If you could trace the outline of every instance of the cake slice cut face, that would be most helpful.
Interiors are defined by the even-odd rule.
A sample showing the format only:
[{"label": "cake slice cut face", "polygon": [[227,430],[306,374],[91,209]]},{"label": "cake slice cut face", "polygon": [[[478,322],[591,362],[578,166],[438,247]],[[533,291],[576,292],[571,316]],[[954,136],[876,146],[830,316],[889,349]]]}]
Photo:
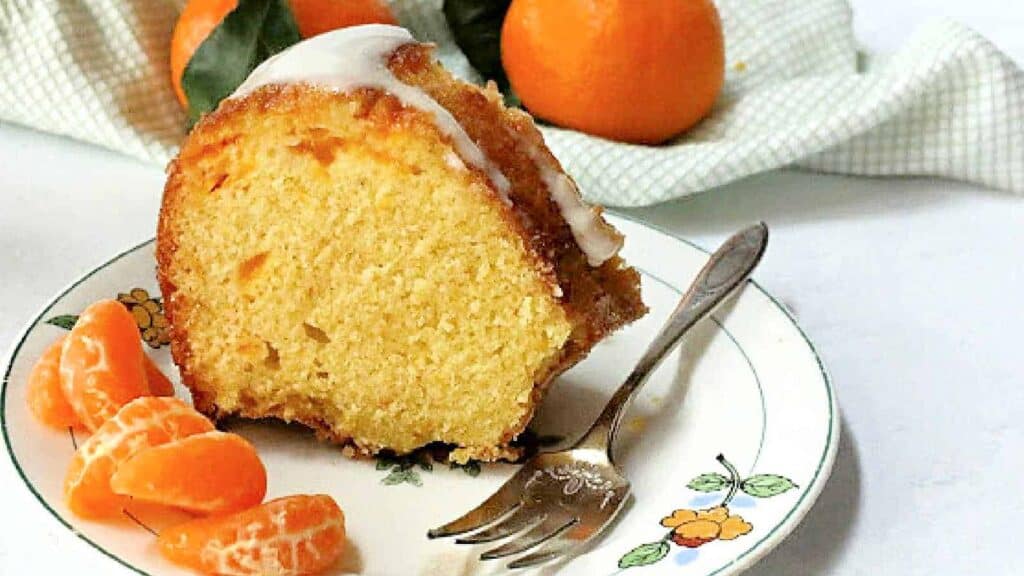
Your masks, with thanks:
[{"label": "cake slice cut face", "polygon": [[198,124],[169,168],[158,233],[159,278],[172,328],[172,353],[198,409],[215,416],[273,417],[308,424],[323,436],[371,454],[385,448],[401,454],[436,441],[454,446],[453,460],[513,458],[509,443],[523,431],[552,379],[583,357],[600,338],[644,313],[636,273],[615,254],[622,239],[595,211],[585,206],[525,113],[504,108],[497,93],[454,80],[400,27],[369,26],[339,31],[304,42],[263,64],[236,94]]}]

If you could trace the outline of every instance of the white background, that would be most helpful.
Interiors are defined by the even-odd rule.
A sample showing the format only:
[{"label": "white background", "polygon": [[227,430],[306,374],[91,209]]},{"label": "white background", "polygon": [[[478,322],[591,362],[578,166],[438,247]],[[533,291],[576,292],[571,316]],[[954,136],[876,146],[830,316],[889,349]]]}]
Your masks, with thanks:
[{"label": "white background", "polygon": [[[843,436],[833,478],[801,527],[750,575],[871,575],[1020,574],[1024,567],[1019,531],[1024,523],[1024,378],[1020,368],[1024,350],[1024,200],[968,185],[924,179],[857,179],[786,171],[761,176],[694,198],[632,213],[710,247],[741,225],[762,219],[773,227],[772,246],[756,277],[790,307],[816,343],[833,376],[843,412]],[[22,327],[57,290],[108,257],[152,235],[163,171],[93,148],[7,126],[0,126],[0,347],[7,350]],[[5,457],[0,460],[0,575],[108,574],[114,566],[58,525],[27,492]],[[1006,0],[854,0],[857,33],[868,49],[895,51],[918,24],[932,17],[953,17],[974,26],[1020,62],[1024,62],[1024,4]]]}]

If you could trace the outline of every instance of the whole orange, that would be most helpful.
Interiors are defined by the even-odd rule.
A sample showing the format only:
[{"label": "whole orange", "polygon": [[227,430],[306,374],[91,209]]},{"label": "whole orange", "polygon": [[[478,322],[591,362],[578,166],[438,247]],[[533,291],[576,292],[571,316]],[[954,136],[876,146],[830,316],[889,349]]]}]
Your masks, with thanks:
[{"label": "whole orange", "polygon": [[306,38],[340,28],[357,25],[374,23],[387,24],[397,24],[397,21],[387,5],[378,0],[288,0],[294,14],[301,36]]},{"label": "whole orange", "polygon": [[[188,62],[201,44],[237,5],[239,0],[189,0],[181,13],[173,31],[170,54],[170,69],[172,86],[179,101],[183,107],[188,108],[187,98],[181,86],[181,79]],[[390,10],[381,0],[288,0],[301,36],[307,38],[332,30],[349,26],[374,23],[393,24],[398,23]]]},{"label": "whole orange", "polygon": [[724,42],[718,12],[710,0],[513,0],[504,21],[501,39],[501,58],[512,88],[530,112],[557,125],[624,142],[653,144],[662,142],[692,127],[710,111],[724,81]]}]

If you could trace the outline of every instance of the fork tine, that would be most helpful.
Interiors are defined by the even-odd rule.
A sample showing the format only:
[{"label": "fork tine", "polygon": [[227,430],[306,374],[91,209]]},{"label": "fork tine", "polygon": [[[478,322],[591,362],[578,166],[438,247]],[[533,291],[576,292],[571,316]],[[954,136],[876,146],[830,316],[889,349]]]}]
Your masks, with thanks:
[{"label": "fork tine", "polygon": [[512,562],[507,565],[507,569],[516,569],[532,567],[565,556],[572,550],[582,545],[584,541],[577,540],[569,537],[564,532],[545,543],[541,549],[521,557]]},{"label": "fork tine", "polygon": [[519,509],[520,505],[516,503],[511,503],[506,507],[502,505],[489,505],[489,500],[459,518],[440,527],[429,530],[427,536],[431,539],[458,535],[473,531],[486,526],[513,511]]},{"label": "fork tine", "polygon": [[476,530],[490,524],[514,510],[519,506],[521,497],[520,492],[523,482],[517,474],[511,478],[494,493],[478,506],[457,519],[437,528],[428,531],[427,535],[430,539],[453,536]]},{"label": "fork tine", "polygon": [[487,551],[480,555],[481,560],[489,560],[508,556],[529,550],[561,534],[579,522],[578,518],[563,514],[551,514],[540,523],[524,534],[514,540],[496,548]]},{"label": "fork tine", "polygon": [[531,553],[523,556],[508,564],[508,569],[515,569],[531,567],[565,556],[580,548],[600,532],[614,514],[601,518],[585,518],[568,529],[562,531],[556,536],[548,540]]},{"label": "fork tine", "polygon": [[536,503],[527,503],[516,508],[513,513],[492,526],[474,534],[456,539],[457,544],[475,544],[494,541],[516,533],[542,522],[547,516]]}]

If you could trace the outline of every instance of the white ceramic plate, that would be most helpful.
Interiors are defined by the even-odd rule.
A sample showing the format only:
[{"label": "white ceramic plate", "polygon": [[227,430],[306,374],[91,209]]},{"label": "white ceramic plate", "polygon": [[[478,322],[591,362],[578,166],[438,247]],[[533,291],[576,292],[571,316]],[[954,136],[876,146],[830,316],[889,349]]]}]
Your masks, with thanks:
[{"label": "white ceramic plate", "polygon": [[[836,401],[826,373],[810,342],[779,303],[753,283],[732,303],[695,329],[682,346],[653,376],[627,416],[616,454],[635,491],[619,520],[591,548],[573,560],[541,571],[591,575],[671,573],[688,576],[738,573],[762,557],[792,531],[811,506],[828,478],[838,443],[839,425]],[[448,541],[428,541],[425,532],[475,506],[514,472],[513,464],[488,464],[479,469],[453,469],[438,463],[403,468],[400,463],[349,460],[336,447],[316,442],[305,429],[264,423],[234,423],[230,427],[255,443],[269,471],[269,498],[295,493],[331,493],[345,511],[352,548],[334,573],[397,574],[449,574],[502,572],[503,564],[475,560],[486,545],[468,549]],[[169,521],[166,517],[148,517],[143,509],[117,523],[90,523],[73,517],[62,503],[61,484],[76,441],[68,432],[49,429],[35,422],[25,407],[26,377],[43,348],[63,332],[60,316],[76,314],[89,303],[140,288],[157,295],[151,241],[120,254],[71,285],[48,305],[14,345],[0,395],[5,447],[26,484],[43,506],[39,514],[50,514],[111,561],[110,574],[185,574],[157,555],[152,534]],[[632,366],[708,256],[700,248],[634,221],[613,215],[609,218],[628,238],[624,256],[643,273],[643,297],[652,310],[648,316],[599,345],[585,361],[559,379],[531,427],[542,436],[570,438],[584,430]],[[693,524],[690,512],[717,507],[726,499],[730,519],[724,525],[721,511],[709,523]],[[148,350],[169,375],[174,373],[166,346]],[[676,511],[674,522],[678,528],[661,524]],[[156,331],[145,333],[158,346]],[[716,460],[722,454],[729,466]]]}]

